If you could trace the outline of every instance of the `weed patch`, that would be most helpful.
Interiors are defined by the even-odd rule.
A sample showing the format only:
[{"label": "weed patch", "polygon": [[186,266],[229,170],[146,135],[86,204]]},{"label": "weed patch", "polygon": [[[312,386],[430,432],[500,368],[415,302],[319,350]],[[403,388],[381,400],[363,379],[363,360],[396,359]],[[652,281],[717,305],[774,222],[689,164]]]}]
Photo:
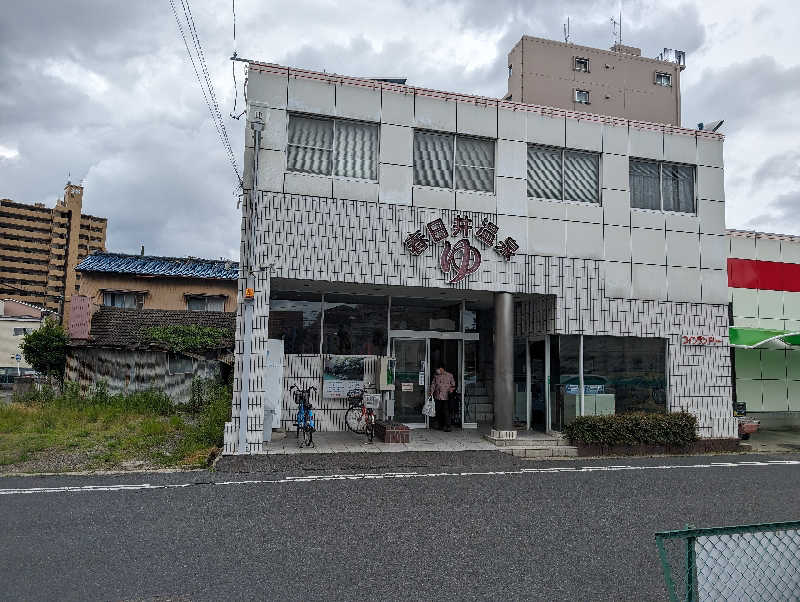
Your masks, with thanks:
[{"label": "weed patch", "polygon": [[192,387],[192,402],[178,407],[161,391],[140,391],[128,395],[110,394],[102,382],[83,395],[75,384],[66,382],[60,395],[48,387],[7,404],[0,405],[0,465],[7,471],[8,467],[25,463],[25,471],[42,471],[104,469],[119,467],[123,462],[136,461],[152,467],[189,465],[202,467],[222,444],[224,423],[229,420],[232,394],[230,387],[211,381],[197,381]]}]

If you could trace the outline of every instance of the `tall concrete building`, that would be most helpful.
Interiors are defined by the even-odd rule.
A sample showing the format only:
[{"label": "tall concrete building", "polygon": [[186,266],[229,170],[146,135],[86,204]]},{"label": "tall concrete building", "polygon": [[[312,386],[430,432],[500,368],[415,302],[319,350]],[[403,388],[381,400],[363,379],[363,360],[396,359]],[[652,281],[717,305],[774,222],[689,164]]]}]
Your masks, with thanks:
[{"label": "tall concrete building", "polygon": [[94,251],[105,249],[107,219],[81,214],[84,187],[67,182],[63,196],[53,208],[47,208],[43,203],[25,204],[6,199],[0,200],[0,295],[39,305],[60,313],[68,314],[70,296],[79,290],[80,276],[74,269],[82,259]]},{"label": "tall concrete building", "polygon": [[[453,374],[461,399],[451,417],[465,429],[491,425],[497,439],[515,437],[518,428],[557,433],[577,417],[639,411],[693,413],[703,438],[735,438],[737,423],[732,414],[722,134],[678,128],[671,124],[621,118],[618,112],[591,104],[585,107],[617,114],[606,116],[542,105],[494,99],[253,62],[248,71],[238,332],[232,421],[226,424],[224,453],[264,453],[273,427],[291,427],[297,406],[288,388],[315,386],[311,397],[318,432],[345,429],[348,390],[384,387],[378,357],[395,358],[395,377],[386,393],[385,414],[416,429],[430,424],[422,411],[437,366]],[[283,348],[283,386],[270,380],[282,367],[268,352]]]},{"label": "tall concrete building", "polygon": [[660,58],[644,58],[639,48],[616,44],[608,51],[524,35],[508,55],[508,92],[504,100],[556,107],[572,111],[618,117],[639,121],[681,125],[680,74],[685,67],[684,53],[665,49]]}]

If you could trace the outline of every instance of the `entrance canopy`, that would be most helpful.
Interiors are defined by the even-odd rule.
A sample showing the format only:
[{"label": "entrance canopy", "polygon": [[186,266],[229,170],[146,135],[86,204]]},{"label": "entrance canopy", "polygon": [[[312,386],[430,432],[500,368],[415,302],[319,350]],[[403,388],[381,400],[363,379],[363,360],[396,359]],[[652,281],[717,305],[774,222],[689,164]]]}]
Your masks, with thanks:
[{"label": "entrance canopy", "polygon": [[730,345],[733,347],[747,349],[787,349],[800,348],[800,332],[796,332],[767,329],[736,327],[729,328]]}]

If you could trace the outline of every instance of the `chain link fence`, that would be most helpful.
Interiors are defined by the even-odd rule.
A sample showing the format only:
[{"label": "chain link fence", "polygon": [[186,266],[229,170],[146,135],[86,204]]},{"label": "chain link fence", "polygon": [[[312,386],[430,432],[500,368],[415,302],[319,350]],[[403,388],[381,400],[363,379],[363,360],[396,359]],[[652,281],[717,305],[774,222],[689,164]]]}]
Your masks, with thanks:
[{"label": "chain link fence", "polygon": [[715,528],[695,529],[689,526],[684,530],[655,533],[656,542],[670,600],[691,602],[729,600],[740,601],[800,601],[800,521]]}]

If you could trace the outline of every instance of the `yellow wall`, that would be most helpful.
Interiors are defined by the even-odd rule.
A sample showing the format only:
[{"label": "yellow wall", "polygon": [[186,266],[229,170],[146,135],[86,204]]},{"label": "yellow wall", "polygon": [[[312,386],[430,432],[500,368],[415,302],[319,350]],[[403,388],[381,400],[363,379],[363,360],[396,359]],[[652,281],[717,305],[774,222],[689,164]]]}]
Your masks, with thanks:
[{"label": "yellow wall", "polygon": [[216,295],[226,295],[224,310],[228,312],[236,311],[237,281],[167,277],[146,277],[131,275],[111,274],[95,272],[81,272],[80,287],[80,294],[88,296],[94,305],[102,305],[102,290],[147,292],[144,298],[143,309],[187,310],[185,294]]}]

